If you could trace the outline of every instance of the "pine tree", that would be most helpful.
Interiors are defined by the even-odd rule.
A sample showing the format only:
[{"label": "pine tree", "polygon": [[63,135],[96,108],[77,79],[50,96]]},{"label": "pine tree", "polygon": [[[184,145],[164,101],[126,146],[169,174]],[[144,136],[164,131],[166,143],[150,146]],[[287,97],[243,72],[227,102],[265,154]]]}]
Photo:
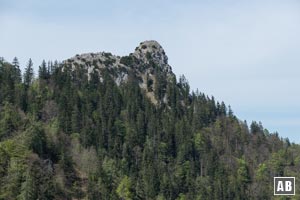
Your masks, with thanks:
[{"label": "pine tree", "polygon": [[29,168],[26,173],[26,179],[22,184],[21,192],[20,197],[23,200],[28,200],[37,199],[37,186],[36,186],[34,178]]},{"label": "pine tree", "polygon": [[43,60],[41,65],[39,67],[38,75],[40,79],[45,80],[47,80],[49,77],[49,73],[46,62],[47,61]]},{"label": "pine tree", "polygon": [[1,94],[0,95],[0,99],[2,102],[7,101],[11,103],[14,103],[16,99],[15,100],[16,90],[16,71],[12,65],[6,62],[0,64],[0,77],[1,78],[0,83]]},{"label": "pine tree", "polygon": [[21,83],[22,79],[21,72],[18,59],[16,58],[18,57],[14,57],[14,60],[13,58],[12,64],[14,68],[15,72],[15,77],[16,75],[15,79],[17,83]]},{"label": "pine tree", "polygon": [[24,78],[24,84],[26,89],[28,89],[28,88],[31,84],[32,83],[34,78],[33,63],[31,59],[32,58],[30,58],[27,65],[25,69],[24,76],[23,74]]},{"label": "pine tree", "polygon": [[0,142],[3,138],[7,137],[12,136],[13,133],[18,130],[18,126],[19,127],[21,123],[21,119],[19,115],[19,114],[15,108],[11,103],[5,102],[0,114]]}]

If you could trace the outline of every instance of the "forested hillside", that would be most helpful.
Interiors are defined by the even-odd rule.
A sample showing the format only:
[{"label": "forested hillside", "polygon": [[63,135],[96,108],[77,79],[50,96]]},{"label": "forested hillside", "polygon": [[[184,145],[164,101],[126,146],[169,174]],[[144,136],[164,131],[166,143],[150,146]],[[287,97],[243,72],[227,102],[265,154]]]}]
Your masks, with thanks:
[{"label": "forested hillside", "polygon": [[[252,199],[273,199],[273,176],[298,176],[300,169],[300,146],[279,137],[277,133],[270,133],[260,123],[252,122],[248,124],[236,117],[230,107],[198,91],[191,91],[187,80],[182,76],[177,79],[168,63],[168,59],[162,47],[156,41],[147,41],[140,44],[132,54],[122,57],[103,52],[78,55],[62,62],[43,62],[35,76],[31,59],[22,74],[17,58],[10,63],[2,58],[0,62],[0,200],[91,199],[149,200]],[[296,187],[296,194],[300,193],[299,187]],[[296,177],[296,186],[300,184]]]}]

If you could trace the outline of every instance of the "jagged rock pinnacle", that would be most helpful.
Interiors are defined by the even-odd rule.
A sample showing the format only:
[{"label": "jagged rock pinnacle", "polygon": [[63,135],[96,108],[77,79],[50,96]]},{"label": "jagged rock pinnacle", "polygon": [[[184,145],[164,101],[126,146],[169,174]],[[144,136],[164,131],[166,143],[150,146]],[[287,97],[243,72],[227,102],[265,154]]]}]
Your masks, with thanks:
[{"label": "jagged rock pinnacle", "polygon": [[165,53],[164,49],[162,47],[158,42],[153,40],[151,40],[147,41],[141,42],[139,46],[137,47],[136,48],[134,53],[133,54],[134,56],[145,63],[149,63],[149,61],[150,59],[160,66],[168,65],[168,58]]}]

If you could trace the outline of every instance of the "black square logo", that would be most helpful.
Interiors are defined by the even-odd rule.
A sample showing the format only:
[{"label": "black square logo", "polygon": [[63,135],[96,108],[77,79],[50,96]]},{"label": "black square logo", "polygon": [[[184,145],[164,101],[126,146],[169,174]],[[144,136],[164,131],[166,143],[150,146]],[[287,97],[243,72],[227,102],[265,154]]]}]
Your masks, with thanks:
[{"label": "black square logo", "polygon": [[274,177],[274,195],[295,195],[295,177]]}]

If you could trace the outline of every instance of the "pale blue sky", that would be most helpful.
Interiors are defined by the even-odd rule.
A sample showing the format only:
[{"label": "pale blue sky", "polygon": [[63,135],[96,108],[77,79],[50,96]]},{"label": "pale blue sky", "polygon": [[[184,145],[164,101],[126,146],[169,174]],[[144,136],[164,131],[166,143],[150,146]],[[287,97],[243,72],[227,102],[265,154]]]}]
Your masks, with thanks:
[{"label": "pale blue sky", "polygon": [[23,67],[30,56],[37,67],[43,59],[50,60],[56,59],[61,60],[68,58],[78,53],[108,51],[118,55],[128,55],[141,41],[153,39],[161,43],[169,58],[169,62],[177,75],[184,74],[189,81],[192,88],[204,92],[209,95],[214,95],[217,100],[224,100],[226,104],[230,104],[238,117],[249,122],[253,120],[261,121],[265,127],[271,131],[278,131],[282,137],[289,137],[291,141],[300,142],[300,95],[299,91],[300,79],[300,2],[291,0],[279,1],[256,0],[252,1],[235,0],[219,1],[203,1],[155,0],[151,1],[135,0],[126,1],[122,0],[103,1],[89,0],[81,1],[41,0],[0,0],[0,55],[10,61],[17,55]]}]

